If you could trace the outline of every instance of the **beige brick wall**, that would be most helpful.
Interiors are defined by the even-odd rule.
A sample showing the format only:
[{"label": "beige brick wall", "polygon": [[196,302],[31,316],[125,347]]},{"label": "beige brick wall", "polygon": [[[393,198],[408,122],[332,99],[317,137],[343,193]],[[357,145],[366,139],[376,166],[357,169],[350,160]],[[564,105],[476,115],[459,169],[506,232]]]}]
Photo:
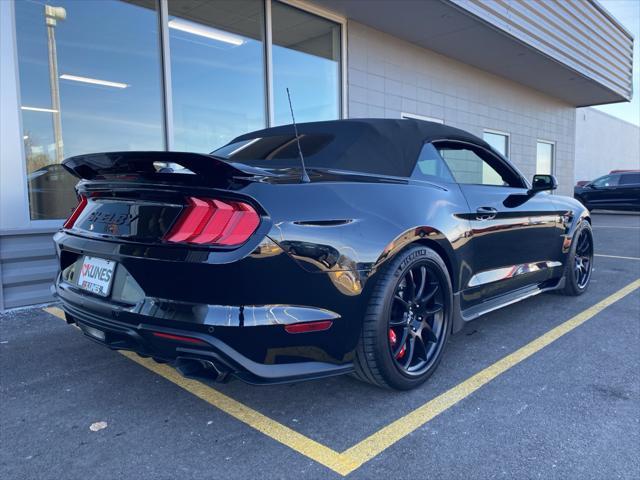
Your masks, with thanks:
[{"label": "beige brick wall", "polygon": [[348,69],[347,73],[349,118],[372,117],[399,118],[403,112],[443,119],[445,123],[468,131],[481,137],[484,129],[503,131],[510,135],[510,158],[529,179],[535,172],[537,138],[555,142],[555,171],[559,184],[559,193],[572,195],[576,110],[570,105],[532,89],[454,60],[413,44],[355,22],[349,21],[348,26]]}]

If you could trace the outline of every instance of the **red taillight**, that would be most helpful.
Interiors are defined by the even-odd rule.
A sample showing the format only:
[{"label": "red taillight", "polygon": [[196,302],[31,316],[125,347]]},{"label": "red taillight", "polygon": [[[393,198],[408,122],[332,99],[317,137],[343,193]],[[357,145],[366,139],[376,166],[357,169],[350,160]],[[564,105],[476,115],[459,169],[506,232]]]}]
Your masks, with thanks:
[{"label": "red taillight", "polygon": [[180,342],[197,344],[202,345],[206,345],[206,342],[196,338],[177,335],[170,334],[161,332],[152,332],[153,336],[161,338]]},{"label": "red taillight", "polygon": [[322,321],[308,322],[285,325],[285,331],[292,334],[301,333],[314,332],[327,330],[331,327],[333,322],[330,320],[324,320]]},{"label": "red taillight", "polygon": [[66,229],[72,228],[79,216],[87,205],[87,198],[81,195],[79,203],[70,216],[64,223],[63,228]]},{"label": "red taillight", "polygon": [[232,246],[244,243],[255,231],[259,224],[259,216],[251,206],[243,202],[225,201],[203,198],[189,197],[187,206],[165,239],[170,242],[178,243],[211,244]]}]

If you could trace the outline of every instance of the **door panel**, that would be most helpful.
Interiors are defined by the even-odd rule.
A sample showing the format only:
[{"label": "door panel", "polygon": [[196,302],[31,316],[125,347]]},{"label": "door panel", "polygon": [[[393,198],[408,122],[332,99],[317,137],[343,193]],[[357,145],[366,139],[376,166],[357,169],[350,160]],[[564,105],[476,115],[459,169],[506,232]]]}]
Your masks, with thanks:
[{"label": "door panel", "polygon": [[637,211],[640,211],[640,184],[636,184],[634,185],[621,185],[620,189],[622,190],[622,203],[621,208]]},{"label": "door panel", "polygon": [[552,269],[560,265],[562,239],[559,218],[547,193],[529,195],[526,189],[483,185],[459,185],[468,203],[469,211],[467,216],[471,225],[471,236],[469,242],[471,254],[468,258],[467,273],[463,287],[463,308],[527,285],[539,283],[551,277]]},{"label": "door panel", "polygon": [[591,208],[604,209],[608,207],[612,207],[621,202],[620,193],[618,186],[620,175],[608,175],[595,180],[591,183],[588,190],[586,190],[583,196]]},{"label": "door panel", "polygon": [[468,253],[462,263],[461,305],[463,309],[528,285],[535,285],[551,277],[560,260],[562,240],[559,218],[548,193],[528,194],[528,183],[502,156],[482,145],[447,140],[434,143],[435,147],[449,168],[466,199],[468,209],[464,216],[470,223],[471,232],[466,245]]},{"label": "door panel", "polygon": [[620,196],[620,203],[617,208],[640,211],[640,172],[630,172],[628,173],[623,173],[620,178],[619,184]]}]

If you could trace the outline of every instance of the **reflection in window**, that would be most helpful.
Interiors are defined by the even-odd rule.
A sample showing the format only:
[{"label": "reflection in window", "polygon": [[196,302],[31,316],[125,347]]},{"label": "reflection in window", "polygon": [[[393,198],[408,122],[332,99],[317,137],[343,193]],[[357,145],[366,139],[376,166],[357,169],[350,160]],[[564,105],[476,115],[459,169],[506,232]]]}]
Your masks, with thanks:
[{"label": "reflection in window", "polygon": [[444,163],[436,148],[430,143],[426,143],[422,148],[417,161],[416,167],[412,176],[419,179],[426,180],[441,180],[447,182],[455,182],[448,168]]},{"label": "reflection in window", "polygon": [[52,7],[40,2],[15,2],[16,24],[24,141],[26,155],[31,219],[65,219],[77,202],[73,188],[76,182],[59,164],[65,157],[98,151],[129,150],[157,150],[163,148],[162,116],[157,18],[154,0],[131,0],[124,2],[109,0],[89,0],[79,1],[59,0]]},{"label": "reflection in window", "polygon": [[273,68],[274,116],[276,125],[291,123],[291,116],[287,99],[286,88],[290,89],[296,121],[300,122],[336,119],[340,117],[340,25],[336,23],[278,2],[272,2],[272,56]]},{"label": "reflection in window", "polygon": [[488,160],[495,160],[495,158],[491,157],[485,152],[486,159],[481,156],[481,151],[456,145],[448,146],[442,146],[438,144],[437,149],[452,173],[457,183],[466,184],[489,185],[503,186],[508,184],[501,175]]},{"label": "reflection in window", "polygon": [[322,134],[302,134],[297,138],[293,135],[276,135],[243,140],[224,146],[212,153],[230,161],[252,165],[268,167],[298,167],[300,163],[298,144],[299,140],[300,150],[310,165],[315,165],[311,158],[321,152],[333,139],[332,135]]},{"label": "reflection in window", "polygon": [[[496,151],[506,158],[508,158],[509,154],[508,148],[509,148],[508,136],[505,134],[485,131],[482,138]],[[490,177],[497,174],[486,164],[483,165],[483,176],[485,180],[490,179],[492,184],[500,184],[502,178],[499,176]]]},{"label": "reflection in window", "polygon": [[537,141],[536,166],[536,174],[553,174],[553,164],[554,146],[551,142]]},{"label": "reflection in window", "polygon": [[169,30],[173,103],[174,149],[201,152],[208,152],[243,133],[265,127],[265,108],[263,52],[263,2],[259,0],[218,0],[214,2],[198,0],[169,0]]}]

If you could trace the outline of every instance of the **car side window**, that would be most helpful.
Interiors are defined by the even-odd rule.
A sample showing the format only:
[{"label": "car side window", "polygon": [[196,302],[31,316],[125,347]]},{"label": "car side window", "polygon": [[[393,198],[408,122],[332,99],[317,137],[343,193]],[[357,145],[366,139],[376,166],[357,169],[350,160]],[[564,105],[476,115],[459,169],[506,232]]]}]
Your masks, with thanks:
[{"label": "car side window", "polygon": [[617,186],[619,182],[620,175],[606,175],[595,180],[592,184],[596,187],[608,187]]},{"label": "car side window", "polygon": [[436,143],[436,148],[453,175],[457,183],[496,186],[507,186],[519,188],[524,187],[522,180],[516,173],[509,168],[498,158],[484,149],[463,143],[445,141]]},{"label": "car side window", "polygon": [[438,180],[450,183],[454,183],[455,181],[449,169],[434,146],[430,143],[425,143],[422,148],[417,161],[412,177],[419,180]]},{"label": "car side window", "polygon": [[625,173],[620,176],[620,179],[619,184],[622,185],[640,185],[640,173]]}]

